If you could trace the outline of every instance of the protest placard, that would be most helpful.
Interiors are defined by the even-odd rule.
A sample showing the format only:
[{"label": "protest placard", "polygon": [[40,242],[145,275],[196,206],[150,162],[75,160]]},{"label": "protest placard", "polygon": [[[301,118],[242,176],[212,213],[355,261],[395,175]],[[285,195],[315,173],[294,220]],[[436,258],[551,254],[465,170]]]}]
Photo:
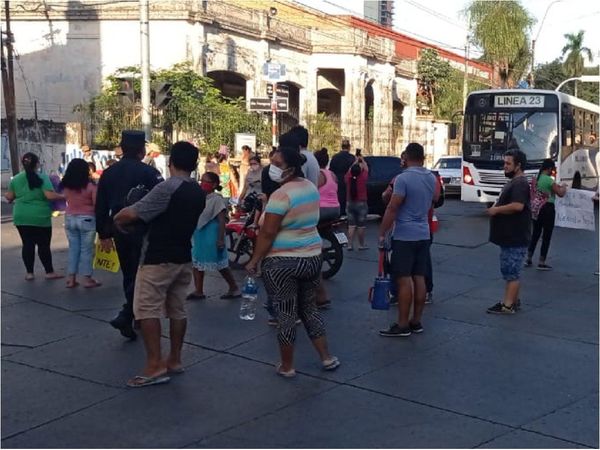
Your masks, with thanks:
[{"label": "protest placard", "polygon": [[593,197],[597,194],[594,192],[575,189],[568,189],[564,197],[556,197],[555,202],[556,216],[555,225],[560,227],[589,230],[595,231],[595,219]]}]

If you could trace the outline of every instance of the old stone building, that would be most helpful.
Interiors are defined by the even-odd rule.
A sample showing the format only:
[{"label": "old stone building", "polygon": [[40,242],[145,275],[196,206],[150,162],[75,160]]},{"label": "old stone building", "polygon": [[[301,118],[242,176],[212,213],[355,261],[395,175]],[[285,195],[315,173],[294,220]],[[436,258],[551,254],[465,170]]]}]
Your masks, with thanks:
[{"label": "old stone building", "polygon": [[[416,67],[419,51],[429,45],[362,19],[350,16],[331,16],[289,1],[247,0],[208,1],[196,0],[151,1],[150,42],[152,69],[165,68],[186,60],[191,61],[195,70],[212,78],[226,96],[266,97],[266,81],[262,75],[263,64],[268,61],[286,64],[289,92],[290,115],[301,123],[321,112],[339,117],[343,135],[351,139],[354,146],[363,148],[374,154],[397,154],[408,141],[415,140],[424,143],[431,158],[447,151],[446,125],[416,115]],[[104,79],[118,68],[140,64],[139,5],[135,2],[90,3],[83,1],[56,3],[33,1],[13,1],[11,5],[12,26],[19,60],[15,70],[18,117],[28,119],[34,117],[34,102],[39,118],[66,123],[78,120],[72,106],[86,101],[100,90]],[[489,81],[491,68],[475,62],[469,62],[472,76]],[[459,67],[465,59],[439,48],[440,55]]]}]

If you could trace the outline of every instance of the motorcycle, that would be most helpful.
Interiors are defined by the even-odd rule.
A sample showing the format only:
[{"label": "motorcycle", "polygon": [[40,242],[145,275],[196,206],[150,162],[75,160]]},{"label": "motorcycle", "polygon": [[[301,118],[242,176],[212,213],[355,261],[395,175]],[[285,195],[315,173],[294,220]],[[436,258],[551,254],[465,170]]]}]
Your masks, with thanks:
[{"label": "motorcycle", "polygon": [[[226,225],[226,241],[229,254],[230,266],[234,269],[242,269],[251,260],[257,235],[257,230],[254,225],[256,215],[260,206],[260,199],[254,194],[249,194],[244,200],[242,207],[243,213],[234,213],[231,219]],[[322,275],[325,280],[334,276],[341,268],[344,254],[343,247],[349,242],[342,228],[347,223],[346,219],[338,219],[333,221],[321,222],[316,226],[322,239],[322,256],[323,260]]]}]

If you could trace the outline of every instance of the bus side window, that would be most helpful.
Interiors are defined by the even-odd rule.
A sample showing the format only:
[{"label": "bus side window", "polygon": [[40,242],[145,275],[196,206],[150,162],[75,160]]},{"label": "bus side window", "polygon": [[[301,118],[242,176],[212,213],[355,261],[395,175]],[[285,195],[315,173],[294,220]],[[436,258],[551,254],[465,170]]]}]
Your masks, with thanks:
[{"label": "bus side window", "polygon": [[562,108],[561,131],[561,137],[562,135],[561,144],[562,146],[571,147],[573,142],[574,120],[572,109],[567,105],[563,105]]}]

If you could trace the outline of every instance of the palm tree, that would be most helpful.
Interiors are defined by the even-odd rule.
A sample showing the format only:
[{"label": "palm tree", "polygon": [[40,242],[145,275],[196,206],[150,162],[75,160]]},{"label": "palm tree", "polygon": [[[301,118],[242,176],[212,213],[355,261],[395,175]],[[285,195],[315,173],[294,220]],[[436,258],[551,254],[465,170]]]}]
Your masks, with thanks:
[{"label": "palm tree", "polygon": [[485,0],[472,0],[463,13],[468,16],[472,35],[472,42],[483,50],[484,54],[483,59],[494,67],[494,73],[499,75],[502,87],[511,87],[518,81],[525,71],[530,57],[528,33],[535,20],[519,1]]},{"label": "palm tree", "polygon": [[[583,47],[584,31],[582,30],[575,34],[568,33],[563,36],[567,39],[567,43],[562,50],[563,58],[568,51],[568,55],[564,61],[564,66],[567,72],[570,77],[578,77],[582,75],[584,66],[584,59],[582,55],[586,56],[591,63],[593,60],[593,56],[591,50],[587,47]],[[577,81],[575,81],[574,94],[576,97],[578,92],[577,85]]]}]

